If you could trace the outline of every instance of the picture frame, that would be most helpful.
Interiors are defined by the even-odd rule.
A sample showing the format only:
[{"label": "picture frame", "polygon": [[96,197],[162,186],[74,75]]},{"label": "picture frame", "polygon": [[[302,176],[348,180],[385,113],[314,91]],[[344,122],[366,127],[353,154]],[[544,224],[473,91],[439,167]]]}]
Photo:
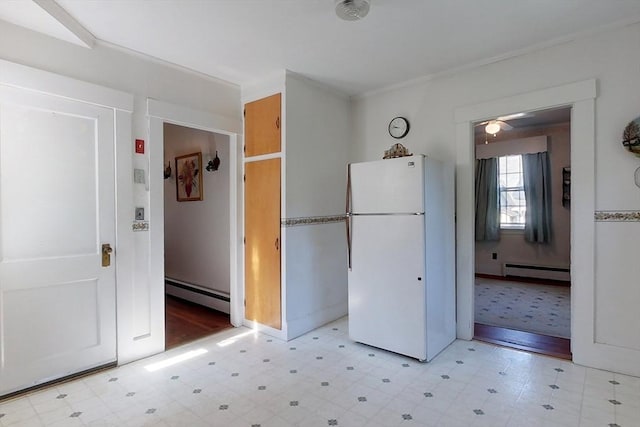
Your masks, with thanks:
[{"label": "picture frame", "polygon": [[176,193],[178,202],[191,201],[199,201],[203,200],[202,160],[202,153],[198,152],[181,156],[175,158],[176,182]]}]

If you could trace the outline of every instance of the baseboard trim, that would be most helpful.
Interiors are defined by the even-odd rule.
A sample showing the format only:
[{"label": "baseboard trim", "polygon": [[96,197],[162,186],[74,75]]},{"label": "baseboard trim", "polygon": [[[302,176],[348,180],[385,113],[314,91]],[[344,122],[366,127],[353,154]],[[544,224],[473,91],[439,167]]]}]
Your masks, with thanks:
[{"label": "baseboard trim", "polygon": [[183,282],[176,281],[175,279],[165,278],[165,290],[166,294],[174,296],[201,305],[229,314],[230,312],[230,300],[229,296],[212,290],[208,290],[200,287]]},{"label": "baseboard trim", "polygon": [[282,329],[277,329],[261,324],[257,322],[245,319],[243,321],[243,326],[248,328],[265,334],[283,341],[287,341],[286,326],[283,322]]}]

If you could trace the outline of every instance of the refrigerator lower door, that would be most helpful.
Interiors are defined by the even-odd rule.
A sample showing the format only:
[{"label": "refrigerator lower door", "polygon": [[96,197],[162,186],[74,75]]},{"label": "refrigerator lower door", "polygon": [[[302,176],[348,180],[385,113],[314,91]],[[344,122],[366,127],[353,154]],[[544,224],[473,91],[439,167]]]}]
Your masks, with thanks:
[{"label": "refrigerator lower door", "polygon": [[352,216],[352,268],[348,273],[349,307],[349,334],[351,339],[366,344],[409,356],[421,360],[426,360],[426,311],[424,261],[424,217],[420,215],[387,215],[383,216]]}]

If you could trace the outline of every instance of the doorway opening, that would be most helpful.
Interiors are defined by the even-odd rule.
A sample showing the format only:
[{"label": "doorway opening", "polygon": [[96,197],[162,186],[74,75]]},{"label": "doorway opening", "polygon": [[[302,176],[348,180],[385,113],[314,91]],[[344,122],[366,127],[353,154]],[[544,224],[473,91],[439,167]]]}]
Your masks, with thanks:
[{"label": "doorway opening", "polygon": [[165,324],[165,349],[169,349],[232,327],[230,320],[231,248],[230,230],[231,212],[230,198],[231,184],[230,162],[231,152],[230,136],[222,134],[164,122],[163,126],[164,170]]},{"label": "doorway opening", "polygon": [[474,123],[475,171],[475,215],[474,338],[515,348],[571,359],[571,279],[570,274],[571,210],[571,107],[563,107],[530,112],[519,112]]}]

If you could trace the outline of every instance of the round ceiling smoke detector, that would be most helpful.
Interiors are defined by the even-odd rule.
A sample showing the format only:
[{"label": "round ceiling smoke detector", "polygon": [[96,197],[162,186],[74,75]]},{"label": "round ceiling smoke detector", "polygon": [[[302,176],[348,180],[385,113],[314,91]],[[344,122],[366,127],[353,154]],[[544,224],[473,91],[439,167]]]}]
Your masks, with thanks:
[{"label": "round ceiling smoke detector", "polygon": [[364,18],[368,14],[370,6],[369,4],[369,0],[336,0],[336,4],[335,9],[337,16],[342,19],[348,21],[355,21]]}]

